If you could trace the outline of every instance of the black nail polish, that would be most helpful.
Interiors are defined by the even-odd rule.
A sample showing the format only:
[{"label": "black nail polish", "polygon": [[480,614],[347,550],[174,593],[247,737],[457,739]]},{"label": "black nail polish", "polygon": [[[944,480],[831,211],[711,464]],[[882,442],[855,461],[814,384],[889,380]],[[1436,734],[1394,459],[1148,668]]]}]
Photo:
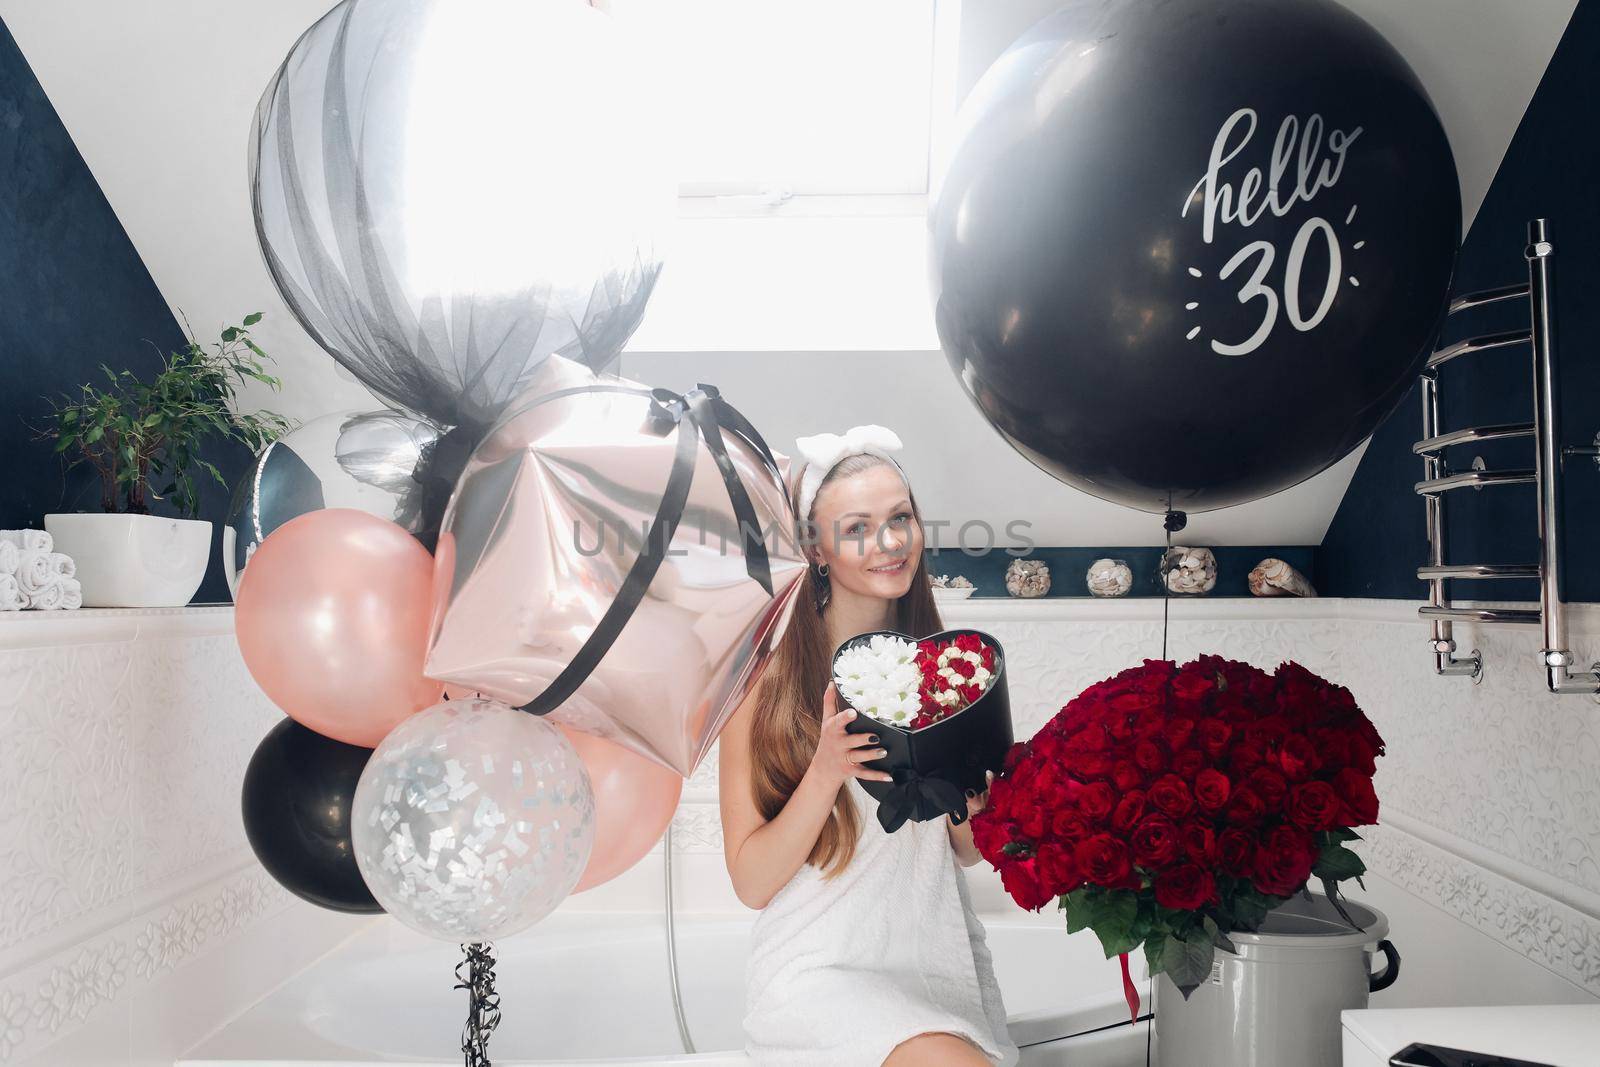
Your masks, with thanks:
[{"label": "black nail polish", "polygon": [[875,734],[870,734],[867,739],[870,744],[879,744],[879,737]]},{"label": "black nail polish", "polygon": [[974,798],[976,794],[975,790],[969,788],[965,790],[966,797],[970,798]]}]

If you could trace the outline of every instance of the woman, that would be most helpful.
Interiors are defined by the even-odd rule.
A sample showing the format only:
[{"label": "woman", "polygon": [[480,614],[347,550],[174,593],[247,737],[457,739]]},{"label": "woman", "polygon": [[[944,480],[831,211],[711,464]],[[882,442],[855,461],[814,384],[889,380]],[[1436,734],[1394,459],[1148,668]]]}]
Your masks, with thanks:
[{"label": "woman", "polygon": [[[876,802],[855,780],[889,781],[891,776],[861,765],[884,755],[875,735],[844,730],[856,712],[840,709],[831,678],[831,655],[841,641],[865,631],[889,628],[917,638],[942,630],[924,560],[921,520],[904,473],[891,455],[901,444],[890,430],[869,426],[797,441],[804,465],[792,491],[810,566],[786,629],[764,675],[720,734],[720,798],[726,863],[740,901],[762,911],[754,923],[744,1024],[748,1051],[757,1064],[790,1067],[979,1067],[1017,1059],[981,924],[973,912],[960,869],[978,861],[968,819],[910,822],[886,835],[875,816]],[[969,793],[968,815],[980,811],[988,796]]]}]

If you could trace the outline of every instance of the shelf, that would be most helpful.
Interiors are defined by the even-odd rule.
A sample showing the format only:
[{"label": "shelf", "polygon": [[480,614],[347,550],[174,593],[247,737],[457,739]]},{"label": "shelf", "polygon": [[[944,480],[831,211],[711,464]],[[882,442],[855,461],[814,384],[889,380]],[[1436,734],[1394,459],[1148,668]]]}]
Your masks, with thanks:
[{"label": "shelf", "polygon": [[195,605],[180,608],[86,608],[73,610],[0,612],[0,650],[64,645],[117,643],[147,638],[190,638],[233,634],[233,605]]}]

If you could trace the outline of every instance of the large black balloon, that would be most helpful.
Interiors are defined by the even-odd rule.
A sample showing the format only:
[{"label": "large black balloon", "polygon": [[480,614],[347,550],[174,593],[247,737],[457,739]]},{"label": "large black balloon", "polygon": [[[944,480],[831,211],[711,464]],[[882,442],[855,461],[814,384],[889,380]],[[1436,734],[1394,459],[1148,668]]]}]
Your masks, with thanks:
[{"label": "large black balloon", "polygon": [[372,750],[331,740],[287,718],[267,733],[248,765],[244,779],[242,805],[244,823],[249,843],[265,869],[285,888],[313,904],[340,912],[375,913],[383,911],[360,876],[351,843],[351,805],[358,780]]},{"label": "large black balloon", "polygon": [[1021,453],[1068,485],[1143,510],[1209,510],[1269,495],[1322,471],[1355,448],[1395,406],[1420,369],[1441,317],[1460,234],[1459,189],[1448,140],[1416,75],[1376,30],[1331,0],[1080,0],[1035,26],[984,75],[963,107],[951,162],[930,213],[937,327],[951,366],[986,417]]}]

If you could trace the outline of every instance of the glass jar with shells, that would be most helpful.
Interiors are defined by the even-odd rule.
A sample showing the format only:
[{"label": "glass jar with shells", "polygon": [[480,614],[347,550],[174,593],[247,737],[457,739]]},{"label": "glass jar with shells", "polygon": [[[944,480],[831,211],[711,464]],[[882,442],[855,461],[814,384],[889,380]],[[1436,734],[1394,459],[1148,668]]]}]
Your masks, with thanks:
[{"label": "glass jar with shells", "polygon": [[1092,596],[1106,598],[1126,596],[1131,590],[1133,583],[1132,569],[1124,559],[1102,558],[1094,561],[1089,567],[1086,573],[1086,586]]},{"label": "glass jar with shells", "polygon": [[1218,568],[1215,556],[1209,548],[1201,547],[1172,546],[1164,553],[1158,572],[1158,583],[1164,585],[1167,592],[1179,596],[1202,596],[1210,593],[1216,587]]},{"label": "glass jar with shells", "polygon": [[1045,596],[1050,588],[1051,582],[1048,564],[1042,560],[1018,558],[1009,563],[1005,576],[1005,585],[1009,595],[1020,598],[1033,598]]}]

